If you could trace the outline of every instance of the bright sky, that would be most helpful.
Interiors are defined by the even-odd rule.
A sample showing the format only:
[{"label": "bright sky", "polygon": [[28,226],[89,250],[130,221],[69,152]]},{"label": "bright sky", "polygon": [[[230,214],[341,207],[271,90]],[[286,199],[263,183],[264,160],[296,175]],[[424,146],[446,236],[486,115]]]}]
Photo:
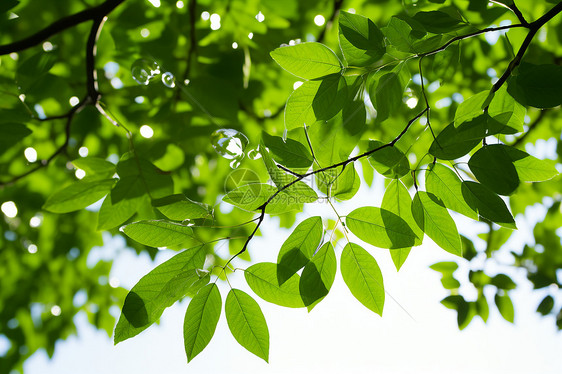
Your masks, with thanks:
[{"label": "bright sky", "polygon": [[[188,365],[183,346],[183,321],[187,301],[177,304],[165,311],[160,325],[151,327],[145,332],[114,347],[110,338],[103,332],[97,331],[87,323],[85,315],[77,315],[78,336],[58,343],[53,360],[48,360],[46,353],[41,351],[32,356],[24,366],[26,374],[103,373],[227,373],[231,374],[318,373],[438,373],[526,373],[562,373],[562,333],[557,332],[552,317],[541,318],[534,310],[546,292],[531,293],[530,283],[524,280],[524,273],[510,273],[520,286],[512,295],[516,310],[516,325],[503,320],[492,304],[487,326],[477,317],[463,332],[457,329],[456,312],[445,308],[439,301],[448,294],[440,284],[440,275],[427,267],[438,261],[456,260],[453,256],[438,248],[426,237],[422,246],[414,248],[401,271],[397,273],[387,251],[364,245],[376,258],[383,273],[387,294],[382,318],[365,308],[348,291],[339,271],[329,295],[311,312],[280,307],[258,299],[268,323],[270,335],[270,365],[239,346],[230,333],[223,312],[213,339],[206,349]],[[96,256],[107,256],[117,251],[112,277],[118,277],[124,287],[128,288],[155,266],[147,256],[137,256],[123,247],[121,240],[109,240],[105,248],[97,251]],[[291,231],[279,228],[275,218],[269,218],[263,226],[262,235],[252,241],[250,251],[255,261],[275,261],[278,248]],[[371,189],[362,188],[354,199],[338,208],[342,215],[363,204],[380,206],[382,186],[379,180]],[[299,217],[299,222],[311,215],[331,215],[326,204],[311,204]],[[457,219],[460,232],[473,236],[484,229],[480,225]],[[251,292],[238,272],[229,278],[233,286]],[[530,239],[522,233],[509,241],[519,248],[521,244],[514,242]],[[463,281],[468,269],[466,264],[454,274]],[[174,254],[163,250],[157,258],[158,264]],[[228,286],[220,284],[224,307]],[[528,225],[517,216],[518,225],[522,229]],[[467,286],[463,294],[470,295],[472,290]],[[342,249],[339,244],[336,251],[338,259]],[[487,269],[492,276],[495,271],[493,266]],[[493,293],[487,298],[493,305]],[[509,261],[510,255],[499,259]]]}]

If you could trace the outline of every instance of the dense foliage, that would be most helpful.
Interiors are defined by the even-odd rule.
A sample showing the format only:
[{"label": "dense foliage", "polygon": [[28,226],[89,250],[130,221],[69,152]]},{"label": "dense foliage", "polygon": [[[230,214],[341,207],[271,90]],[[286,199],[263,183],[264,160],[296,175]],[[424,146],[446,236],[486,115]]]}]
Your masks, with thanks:
[{"label": "dense foliage", "polygon": [[[0,360],[0,371],[21,370],[22,362],[40,347],[54,353],[54,342],[74,332],[73,316],[81,311],[119,343],[142,332],[159,319],[165,308],[186,297],[191,298],[185,317],[184,336],[188,362],[210,342],[222,312],[233,335],[244,348],[268,361],[270,339],[265,316],[252,296],[232,285],[228,295],[221,295],[216,283],[241,270],[248,285],[260,299],[286,307],[313,309],[327,296],[339,270],[350,291],[365,307],[382,316],[385,298],[384,279],[375,258],[378,251],[389,250],[398,271],[413,249],[429,239],[451,254],[451,261],[434,264],[450,294],[441,303],[457,311],[459,328],[464,328],[476,315],[486,321],[493,304],[507,321],[514,321],[514,307],[508,294],[518,286],[507,274],[513,268],[523,269],[535,289],[548,288],[548,295],[536,308],[562,328],[562,311],[559,304],[562,262],[560,190],[562,75],[562,3],[557,1],[415,0],[401,1],[194,0],[6,1],[0,5],[0,202],[2,209],[0,245],[0,334],[11,346]],[[90,260],[91,248],[103,245],[102,232],[125,237],[130,248],[154,256],[160,248],[179,252],[147,274],[128,292],[107,280],[112,262]],[[285,242],[271,245],[279,250],[277,263],[252,263],[247,251],[262,222],[276,215],[282,227],[294,227]],[[504,272],[490,273],[485,268],[536,204],[547,214],[533,228],[534,243],[510,243],[511,259]],[[340,211],[337,202],[352,199],[362,183],[372,184],[374,178],[384,178],[386,188],[380,206],[366,205],[351,211]],[[481,238],[460,236],[455,220],[461,214],[488,228]],[[305,203],[329,202],[335,214],[296,220]],[[457,280],[454,275],[460,261],[471,261],[470,279]],[[458,288],[469,282],[478,290],[476,299],[464,298]],[[117,323],[108,308],[114,304],[123,308]],[[229,255],[216,253],[216,245],[228,245]],[[487,299],[483,288],[494,289],[494,300]],[[484,239],[482,251],[473,242]]]}]

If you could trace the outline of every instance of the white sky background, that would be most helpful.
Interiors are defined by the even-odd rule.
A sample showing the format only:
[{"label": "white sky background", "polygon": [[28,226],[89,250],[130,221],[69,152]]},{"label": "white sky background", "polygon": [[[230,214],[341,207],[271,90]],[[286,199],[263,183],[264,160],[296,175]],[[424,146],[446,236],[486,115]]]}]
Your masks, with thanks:
[{"label": "white sky background", "polygon": [[[270,365],[241,347],[230,334],[224,315],[224,302],[229,287],[219,282],[223,303],[223,312],[211,344],[188,365],[186,361],[183,343],[183,321],[187,300],[175,305],[164,312],[160,325],[155,325],[139,335],[115,346],[107,335],[88,324],[85,314],[77,315],[78,336],[59,342],[53,360],[48,360],[46,353],[41,351],[32,356],[24,366],[26,374],[105,373],[238,373],[242,374],[297,373],[450,373],[562,373],[562,333],[558,333],[552,317],[543,318],[534,311],[546,291],[532,292],[523,272],[509,273],[520,286],[511,295],[516,309],[516,325],[504,321],[493,304],[493,292],[489,294],[490,314],[487,326],[477,316],[464,331],[457,330],[456,311],[445,308],[439,301],[448,294],[440,282],[440,274],[427,267],[437,261],[454,261],[459,259],[436,247],[426,235],[423,246],[414,248],[398,274],[387,251],[364,245],[376,258],[383,273],[387,294],[382,318],[365,308],[349,292],[339,272],[328,296],[308,314],[305,309],[289,309],[270,304],[256,297],[267,320],[270,334]],[[146,273],[154,267],[147,255],[138,256],[123,247],[120,240],[113,240],[96,255],[105,256],[117,253],[111,275],[120,279],[121,285],[129,289]],[[266,218],[261,237],[253,238],[250,248],[253,260],[275,262],[279,248],[291,231],[279,228],[277,218]],[[373,188],[363,186],[354,199],[338,207],[341,215],[361,205],[380,205],[382,185],[378,179]],[[298,222],[312,215],[328,216],[333,214],[326,204],[309,204],[304,213],[298,216]],[[455,216],[460,231],[473,237],[487,228]],[[517,223],[522,233],[510,240],[514,249],[522,247],[521,240],[530,240],[522,232],[529,226],[518,216]],[[250,292],[240,271],[229,277],[232,286]],[[466,284],[467,262],[461,261],[464,265],[454,275]],[[172,251],[162,251],[157,258],[158,264],[173,255]],[[493,265],[485,268],[491,276],[498,271]],[[469,285],[463,289],[463,296],[472,295]],[[511,256],[506,254],[499,259],[508,263]],[[338,245],[336,249],[338,260],[343,246]],[[235,265],[247,267],[242,261]]]}]

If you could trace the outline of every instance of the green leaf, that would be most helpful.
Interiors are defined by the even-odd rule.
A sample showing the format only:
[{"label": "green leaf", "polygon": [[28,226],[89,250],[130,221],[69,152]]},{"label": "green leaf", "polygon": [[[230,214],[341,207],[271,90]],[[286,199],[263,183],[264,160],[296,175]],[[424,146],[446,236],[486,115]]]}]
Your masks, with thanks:
[{"label": "green leaf", "polygon": [[[424,234],[418,227],[413,218],[411,211],[411,205],[412,201],[409,192],[399,179],[393,179],[386,188],[381,205],[381,208],[389,211],[397,215],[406,222],[420,240],[420,244]],[[392,259],[398,271],[406,260],[410,252],[411,246],[406,248],[401,248],[390,251]]]},{"label": "green leaf", "polygon": [[225,305],[225,313],[229,328],[232,334],[239,344],[252,353],[268,362],[269,352],[269,332],[265,318],[257,302],[244,292],[237,289],[231,289],[227,297]]},{"label": "green leaf", "polygon": [[247,282],[254,293],[264,300],[281,306],[293,308],[299,308],[304,306],[299,289],[299,283],[300,279],[299,275],[295,273],[281,285],[279,286],[278,265],[274,263],[261,262],[251,266],[245,270],[244,274]]},{"label": "green leaf", "polygon": [[455,127],[459,127],[460,125],[484,114],[484,108],[486,105],[492,98],[494,94],[490,91],[484,91],[470,97],[462,102],[458,107],[455,113],[455,117],[454,121]]},{"label": "green leaf", "polygon": [[165,309],[191,292],[196,292],[198,288],[207,283],[209,278],[206,272],[199,271],[203,266],[206,254],[205,246],[202,245],[185,250],[163,263],[141,278],[139,282],[134,286],[126,297],[120,318],[115,329],[114,340],[115,344],[137,335],[159,319]]},{"label": "green leaf", "polygon": [[262,141],[259,146],[259,151],[262,157],[262,160],[271,179],[278,188],[282,188],[282,187],[295,179],[293,175],[288,174],[284,171],[279,168],[271,156]]},{"label": "green leaf", "polygon": [[369,143],[369,150],[380,148],[369,156],[369,161],[375,170],[384,176],[391,178],[400,178],[410,172],[410,165],[407,156],[395,146],[390,146],[381,148],[385,144],[376,140],[371,140]]},{"label": "green leaf", "polygon": [[396,249],[409,247],[421,244],[420,238],[415,234],[406,221],[399,216],[387,210],[374,207],[361,207],[348,214],[346,218],[346,225],[354,234],[362,240],[370,244],[380,248]]},{"label": "green leaf", "polygon": [[98,221],[97,230],[106,230],[111,229],[120,225],[132,217],[136,212],[143,199],[149,199],[143,188],[140,184],[132,182],[131,178],[125,178],[118,181],[108,196],[104,200],[98,214]]},{"label": "green leaf", "polygon": [[307,169],[312,165],[313,159],[308,147],[299,142],[289,138],[283,141],[283,138],[276,136],[272,136],[262,131],[262,140],[269,150],[273,159],[282,165],[288,168],[300,168]]},{"label": "green leaf", "polygon": [[392,16],[389,23],[383,30],[386,37],[389,41],[391,46],[402,52],[418,52],[414,46],[415,42],[420,38],[417,38],[414,31],[409,23],[402,19],[396,16]]},{"label": "green leaf", "polygon": [[381,122],[389,118],[403,103],[402,99],[404,94],[404,90],[408,80],[405,64],[401,63],[395,67],[392,71],[384,70],[380,70],[369,76],[368,90],[370,99],[377,112],[376,118],[377,122]]},{"label": "green leaf", "polygon": [[501,195],[509,195],[513,193],[519,185],[519,178],[514,165],[504,146],[499,144],[495,145],[489,145],[482,148],[475,153],[470,159],[468,163],[469,168],[478,180],[480,182],[488,187],[493,191]]},{"label": "green leaf", "polygon": [[1,155],[10,148],[15,145],[26,137],[30,135],[32,132],[28,127],[23,124],[17,123],[8,122],[6,123],[0,123],[0,155]]},{"label": "green leaf", "polygon": [[512,215],[509,211],[504,201],[495,193],[485,186],[475,182],[469,181],[464,181],[461,188],[463,198],[471,208],[475,210],[479,215],[489,220],[507,228],[516,229],[515,221]]},{"label": "green leaf", "polygon": [[105,180],[87,181],[76,182],[65,188],[56,192],[49,197],[43,206],[44,209],[54,213],[66,213],[82,209],[96,202],[105,196],[109,192],[116,181],[115,179],[103,179]]},{"label": "green leaf", "polygon": [[198,355],[208,345],[214,334],[221,313],[222,303],[220,293],[216,283],[212,283],[200,289],[190,302],[185,315],[184,324],[184,344],[188,362]]},{"label": "green leaf", "polygon": [[442,200],[444,204],[447,208],[455,211],[475,220],[478,219],[477,211],[470,207],[463,197],[462,192],[462,183],[461,181],[454,171],[440,163],[435,163],[430,170],[426,171],[426,188],[429,193],[432,193]]},{"label": "green leaf", "polygon": [[510,277],[505,274],[500,273],[492,277],[490,283],[491,284],[495,286],[499,289],[510,290],[514,289],[517,287],[516,285]]},{"label": "green leaf", "polygon": [[84,170],[86,173],[86,178],[93,178],[102,179],[111,178],[115,174],[116,170],[116,165],[110,162],[100,158],[94,157],[86,157],[73,160],[72,163],[75,167]]},{"label": "green leaf", "polygon": [[435,243],[446,251],[455,255],[462,256],[462,246],[455,222],[451,217],[442,202],[433,194],[422,191],[418,191],[413,199],[412,208],[412,214],[417,224]]},{"label": "green leaf", "polygon": [[369,309],[382,316],[385,296],[382,273],[376,261],[370,254],[357,244],[349,243],[344,248],[341,257],[341,270],[343,279],[353,295],[358,300]]},{"label": "green leaf", "polygon": [[459,158],[467,154],[483,140],[487,135],[487,115],[482,115],[465,122],[457,127],[452,123],[444,128],[433,141],[429,149],[430,154],[440,159],[447,160],[451,160]]},{"label": "green leaf", "polygon": [[308,81],[304,83],[292,93],[287,102],[285,110],[285,125],[288,130],[305,126],[305,123],[308,127],[317,121],[326,121],[333,117],[344,107],[347,97],[347,87],[345,78],[338,74],[334,74],[326,77],[321,80]]},{"label": "green leaf", "polygon": [[152,200],[152,205],[165,216],[169,219],[177,221],[182,221],[190,219],[212,218],[212,209],[209,205],[194,201],[191,200],[182,194],[176,194],[161,198]]},{"label": "green leaf", "polygon": [[562,104],[562,90],[559,88],[562,87],[562,66],[551,64],[536,65],[527,63],[521,63],[517,70],[518,74],[511,77],[508,82],[508,87],[507,91],[518,101],[522,104],[539,108],[551,108]]},{"label": "green leaf", "polygon": [[341,65],[339,60],[333,51],[321,43],[311,42],[306,42],[290,46],[284,46],[276,49],[270,53],[272,58],[284,69],[297,76],[306,79],[315,79],[341,72]]},{"label": "green leaf", "polygon": [[48,52],[41,51],[31,56],[22,62],[18,64],[16,75],[16,80],[21,92],[26,93],[30,91],[41,82],[40,78],[45,77],[50,70],[58,60],[58,56],[56,51]]},{"label": "green leaf", "polygon": [[413,19],[422,24],[427,31],[437,34],[441,33],[445,33],[453,31],[464,26],[458,24],[462,22],[462,21],[456,18],[451,17],[450,15],[444,12],[440,11],[421,11],[414,15]]},{"label": "green leaf", "polygon": [[511,160],[517,172],[519,179],[526,182],[536,182],[545,181],[551,179],[559,174],[555,166],[556,162],[552,160],[541,160],[530,155],[525,152],[510,146],[500,145]]},{"label": "green leaf", "polygon": [[537,308],[537,312],[544,316],[549,314],[552,310],[554,307],[554,299],[551,295],[547,295],[541,302],[538,306]]},{"label": "green leaf", "polygon": [[279,252],[277,261],[278,265],[277,273],[279,285],[281,285],[295,274],[299,270],[309,262],[312,258],[322,239],[323,231],[322,219],[318,216],[314,216],[303,221],[295,228],[291,234],[283,244]]},{"label": "green leaf", "polygon": [[300,279],[299,286],[299,290],[304,304],[309,311],[323,299],[328,293],[335,279],[337,264],[335,253],[331,243],[327,242],[317,252],[309,263],[305,266]]},{"label": "green leaf", "polygon": [[505,320],[509,322],[514,323],[514,307],[510,297],[507,293],[497,292],[494,298],[495,303],[500,313]]},{"label": "green leaf", "polygon": [[490,103],[488,110],[488,114],[495,120],[506,126],[502,133],[507,134],[511,134],[524,131],[523,127],[526,110],[524,106],[517,102],[507,91],[506,87],[502,86],[495,94],[494,97]]},{"label": "green leaf", "polygon": [[194,234],[192,228],[184,225],[163,220],[145,220],[132,223],[121,227],[120,230],[132,239],[144,245],[155,247],[173,247],[194,239]]},{"label": "green leaf", "polygon": [[[128,184],[138,184],[150,195],[151,199],[156,199],[165,197],[173,194],[173,182],[170,174],[159,169],[147,160],[140,158],[128,153],[120,160],[116,167],[117,172],[121,180],[130,179]],[[118,200],[127,197],[121,194],[118,196],[113,196]]]},{"label": "green leaf", "polygon": [[384,36],[373,22],[369,19],[365,17],[340,10],[339,17],[339,40],[341,50],[348,65],[353,66],[366,66],[376,61],[382,57],[386,50],[384,42]]}]

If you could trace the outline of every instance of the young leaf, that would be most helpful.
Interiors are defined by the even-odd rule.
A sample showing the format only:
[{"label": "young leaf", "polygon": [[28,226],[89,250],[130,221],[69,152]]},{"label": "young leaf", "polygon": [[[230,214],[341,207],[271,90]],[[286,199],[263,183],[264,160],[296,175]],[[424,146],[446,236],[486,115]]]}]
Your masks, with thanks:
[{"label": "young leaf", "polygon": [[268,362],[269,352],[269,332],[265,318],[257,302],[250,296],[241,290],[232,288],[227,297],[225,305],[225,313],[229,328],[232,334],[239,344],[254,354]]},{"label": "young leaf", "polygon": [[384,70],[380,70],[375,73],[370,75],[370,79],[368,85],[369,96],[372,103],[377,112],[376,121],[381,122],[385,120],[402,105],[402,98],[404,93],[404,89],[408,79],[407,75],[407,71],[404,64],[398,64],[392,71]]},{"label": "young leaf", "polygon": [[341,64],[335,53],[323,44],[314,42],[306,42],[290,46],[284,46],[276,49],[270,53],[272,57],[282,68],[299,77],[306,79],[317,79],[332,74],[341,72]]},{"label": "young leaf", "polygon": [[288,130],[305,126],[305,123],[308,127],[317,121],[325,121],[335,116],[343,107],[347,98],[347,87],[345,78],[338,74],[334,74],[326,77],[321,80],[308,81],[304,83],[292,93],[287,102],[285,110],[285,125]]},{"label": "young leaf", "polygon": [[470,159],[468,163],[469,168],[478,180],[480,182],[488,187],[493,191],[501,195],[509,195],[514,192],[519,185],[519,178],[516,169],[512,162],[503,145],[488,145],[478,150]]},{"label": "young leaf", "polygon": [[293,308],[299,308],[304,306],[299,290],[299,282],[300,278],[298,274],[294,274],[280,286],[277,275],[279,264],[263,262],[251,266],[245,270],[244,275],[247,282],[254,293],[264,300],[278,305]]},{"label": "young leaf", "polygon": [[[152,199],[162,198],[173,194],[173,182],[170,174],[159,169],[149,161],[142,158],[138,158],[129,153],[120,160],[116,167],[117,172],[121,180],[130,179],[130,184],[138,183],[142,186]],[[115,196],[118,201],[126,196]]]},{"label": "young leaf", "polygon": [[311,260],[304,268],[299,284],[299,290],[304,304],[309,311],[327,295],[334,281],[337,267],[337,262],[332,243],[328,242],[321,247]]},{"label": "young leaf", "polygon": [[152,200],[152,205],[157,209],[165,216],[169,219],[177,221],[182,221],[189,219],[212,218],[212,208],[206,204],[190,200],[189,198],[182,194],[175,194],[163,198]]},{"label": "young leaf", "polygon": [[[422,239],[424,234],[422,230],[419,229],[413,218],[411,211],[411,198],[409,192],[399,179],[395,179],[390,182],[385,191],[381,205],[381,208],[389,211],[397,215],[405,221],[414,232],[418,238]],[[410,252],[411,247],[407,247],[389,251],[397,270],[401,268]]]},{"label": "young leaf", "polygon": [[349,66],[366,66],[376,61],[382,57],[386,50],[384,42],[384,36],[373,22],[368,18],[358,15],[342,11],[339,12],[339,35],[340,47],[346,61]]},{"label": "young leaf", "polygon": [[383,30],[386,37],[389,41],[391,46],[402,52],[419,52],[414,45],[417,40],[416,34],[409,23],[402,19],[396,16],[392,16],[389,23]]},{"label": "young leaf", "polygon": [[451,217],[442,202],[433,194],[422,191],[418,191],[413,199],[412,208],[412,214],[417,224],[436,244],[448,252],[462,257],[462,246],[455,222]]},{"label": "young leaf", "polygon": [[299,142],[289,138],[283,141],[283,138],[276,136],[272,136],[262,131],[262,139],[266,147],[268,147],[273,159],[282,165],[289,168],[300,168],[307,169],[312,165],[313,159],[308,147]]},{"label": "young leaf", "polygon": [[146,220],[136,222],[123,226],[120,230],[132,239],[144,245],[155,247],[170,247],[182,244],[193,239],[193,231],[191,227],[176,223],[162,220]]},{"label": "young leaf", "polygon": [[341,257],[341,270],[343,279],[353,295],[358,300],[369,309],[382,316],[385,296],[382,273],[376,261],[370,254],[357,244],[349,243],[344,248]]},{"label": "young leaf", "polygon": [[464,181],[461,188],[463,198],[471,208],[475,210],[481,216],[504,227],[512,229],[516,229],[515,221],[512,215],[509,211],[504,201],[495,193],[485,186],[475,182],[469,181]]},{"label": "young leaf", "polygon": [[251,183],[249,184],[243,185],[229,192],[222,200],[226,202],[248,211],[252,211],[256,210],[272,196],[277,190],[277,188],[268,184],[258,183]]},{"label": "young leaf", "polygon": [[279,285],[281,285],[295,274],[299,270],[308,263],[313,256],[322,239],[323,232],[322,219],[318,216],[307,218],[295,228],[291,234],[283,244],[279,252],[277,261],[278,265],[277,274]]},{"label": "young leaf", "polygon": [[381,248],[394,249],[405,248],[418,245],[422,242],[409,226],[407,222],[399,216],[387,210],[374,207],[361,207],[348,214],[346,218],[346,225],[357,237],[374,246]]},{"label": "young leaf", "polygon": [[104,179],[87,182],[76,182],[65,188],[56,192],[49,197],[43,206],[44,209],[54,213],[66,213],[82,209],[94,203],[104,197],[111,190],[117,179]]},{"label": "young leaf", "polygon": [[200,289],[190,302],[185,315],[184,324],[184,344],[188,362],[200,353],[208,344],[213,336],[221,313],[222,303],[220,293],[216,284],[212,283]]},{"label": "young leaf", "polygon": [[205,246],[198,246],[183,251],[160,265],[144,276],[131,290],[127,296],[118,322],[116,327],[114,340],[115,344],[137,335],[158,320],[165,308],[170,306],[190,292],[196,292],[198,288],[207,283],[210,277],[198,270],[203,267],[206,254]]},{"label": "young leaf", "polygon": [[477,212],[469,206],[463,197],[462,192],[462,183],[461,181],[454,171],[440,163],[436,163],[430,170],[426,171],[426,188],[429,193],[432,193],[442,200],[445,206],[450,209],[455,211],[475,220],[479,218]]}]

